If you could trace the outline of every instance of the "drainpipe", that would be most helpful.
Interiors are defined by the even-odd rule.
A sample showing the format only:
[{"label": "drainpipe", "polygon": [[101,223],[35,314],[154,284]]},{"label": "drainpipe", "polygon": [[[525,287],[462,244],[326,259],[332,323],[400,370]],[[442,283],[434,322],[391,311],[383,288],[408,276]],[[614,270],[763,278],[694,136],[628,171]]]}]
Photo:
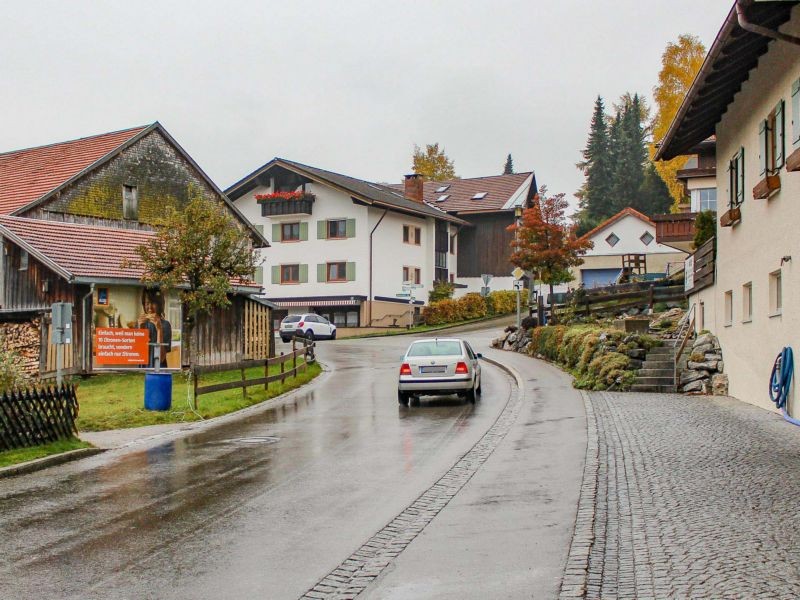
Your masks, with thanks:
[{"label": "drainpipe", "polygon": [[89,339],[89,335],[87,335],[87,331],[86,300],[91,296],[93,296],[95,289],[95,285],[93,282],[90,286],[90,291],[85,295],[81,299],[82,329],[83,327],[82,336],[82,361],[84,373],[88,370],[86,365],[87,361],[87,353],[88,355],[87,344]]},{"label": "drainpipe", "polygon": [[369,238],[369,294],[368,298],[369,304],[369,315],[368,326],[370,326],[372,322],[372,312],[373,290],[373,235],[389,210],[385,209],[383,213],[371,231]]},{"label": "drainpipe", "polygon": [[736,7],[737,17],[739,26],[744,30],[755,34],[764,36],[769,38],[783,41],[797,45],[800,45],[800,38],[773,30],[762,26],[756,25],[748,21],[745,11],[743,0],[737,0]]}]

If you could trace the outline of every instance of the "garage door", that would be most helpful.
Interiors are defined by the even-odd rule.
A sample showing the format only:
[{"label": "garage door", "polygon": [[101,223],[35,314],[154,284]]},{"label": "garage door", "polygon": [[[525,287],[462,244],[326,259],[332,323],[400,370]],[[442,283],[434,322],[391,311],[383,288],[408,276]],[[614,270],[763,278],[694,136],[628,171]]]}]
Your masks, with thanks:
[{"label": "garage door", "polygon": [[585,288],[589,288],[602,287],[614,283],[621,272],[620,268],[614,269],[586,269],[581,271],[581,279]]}]

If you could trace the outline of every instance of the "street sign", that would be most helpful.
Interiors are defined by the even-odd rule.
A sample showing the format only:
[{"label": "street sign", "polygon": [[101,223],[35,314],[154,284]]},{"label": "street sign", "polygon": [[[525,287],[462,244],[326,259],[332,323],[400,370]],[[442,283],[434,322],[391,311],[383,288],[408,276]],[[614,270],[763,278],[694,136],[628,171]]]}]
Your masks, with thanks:
[{"label": "street sign", "polygon": [[51,305],[52,325],[52,344],[72,344],[72,303],[58,302]]},{"label": "street sign", "polygon": [[402,292],[404,293],[400,293],[396,294],[396,297],[401,298],[409,298],[411,297],[411,293],[409,292]]},{"label": "street sign", "polygon": [[424,284],[418,284],[408,281],[403,283],[403,288],[408,288],[415,289],[424,287]]},{"label": "street sign", "polygon": [[511,273],[514,278],[518,280],[522,278],[524,276],[525,272],[522,268],[518,267],[516,267]]},{"label": "street sign", "polygon": [[513,283],[513,289],[517,291],[523,290],[524,286],[524,282],[521,280],[515,280]]},{"label": "street sign", "polygon": [[484,284],[484,286],[489,286],[489,284],[493,277],[493,275],[489,274],[482,274],[481,277]]}]

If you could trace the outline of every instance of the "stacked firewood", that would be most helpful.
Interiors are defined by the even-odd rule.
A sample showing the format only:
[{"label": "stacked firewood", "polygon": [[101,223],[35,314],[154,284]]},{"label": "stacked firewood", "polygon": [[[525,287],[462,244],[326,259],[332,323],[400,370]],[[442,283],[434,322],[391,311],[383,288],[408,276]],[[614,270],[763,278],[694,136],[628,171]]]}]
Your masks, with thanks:
[{"label": "stacked firewood", "polygon": [[41,345],[40,319],[35,319],[29,322],[9,323],[0,323],[0,341],[4,350],[15,353],[19,365],[27,375],[34,376],[39,372]]}]

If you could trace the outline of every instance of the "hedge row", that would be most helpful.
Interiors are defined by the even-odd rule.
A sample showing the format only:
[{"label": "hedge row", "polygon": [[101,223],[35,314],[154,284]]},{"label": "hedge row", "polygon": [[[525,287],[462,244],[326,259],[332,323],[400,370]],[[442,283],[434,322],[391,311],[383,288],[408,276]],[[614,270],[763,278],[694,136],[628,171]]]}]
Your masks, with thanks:
[{"label": "hedge row", "polygon": [[661,343],[657,339],[644,335],[634,335],[613,329],[605,329],[591,325],[570,327],[558,325],[535,328],[529,331],[530,343],[527,349],[528,354],[541,356],[566,368],[576,377],[575,386],[582,389],[605,390],[613,385],[622,390],[628,389],[635,379],[635,372],[627,352],[640,348],[647,350]]},{"label": "hedge row", "polygon": [[516,310],[516,293],[512,291],[493,291],[486,298],[474,292],[457,299],[446,299],[431,303],[423,309],[422,316],[423,322],[427,325],[440,325],[495,315],[509,314]]}]

